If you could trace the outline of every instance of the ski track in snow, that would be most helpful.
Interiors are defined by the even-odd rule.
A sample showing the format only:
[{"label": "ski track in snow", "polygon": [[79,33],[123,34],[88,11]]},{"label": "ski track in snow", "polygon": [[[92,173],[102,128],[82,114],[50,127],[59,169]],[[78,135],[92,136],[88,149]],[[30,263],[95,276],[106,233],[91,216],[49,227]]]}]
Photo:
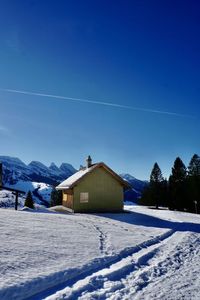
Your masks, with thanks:
[{"label": "ski track in snow", "polygon": [[[90,275],[78,281],[72,286],[60,291],[49,297],[45,298],[45,300],[56,300],[65,299],[72,300],[77,299],[81,300],[96,299],[108,299],[112,300],[131,299],[167,299],[195,299],[189,296],[185,297],[181,293],[176,298],[168,296],[168,293],[163,293],[161,289],[157,290],[156,289],[152,296],[152,290],[154,290],[158,280],[162,282],[164,287],[164,281],[171,276],[178,270],[182,268],[184,273],[188,267],[184,268],[185,261],[187,262],[192,261],[193,257],[199,260],[199,249],[195,247],[200,243],[200,238],[194,234],[178,233],[173,231],[169,231],[158,239],[153,241],[148,241],[146,247],[143,245],[136,251],[126,257],[121,258],[117,262]],[[149,287],[150,294],[148,298],[147,293],[149,292],[144,289]],[[176,276],[174,276],[174,286],[171,286],[171,290],[175,286]],[[187,251],[185,252],[185,245],[187,245]],[[193,245],[191,242],[191,234],[192,235]],[[184,246],[182,251],[180,246]],[[167,246],[169,242],[171,246]]]},{"label": "ski track in snow", "polygon": [[[170,238],[174,234],[174,230],[170,230],[161,235],[146,241],[138,245],[128,249],[122,250],[119,254],[112,257],[108,257],[108,261],[103,262],[100,266],[92,270],[83,272],[82,275],[75,277],[71,281],[64,283],[67,287],[60,291],[56,292],[56,287],[50,290],[49,297],[48,294],[48,290],[38,294],[28,299],[31,300],[42,299],[51,300],[68,299],[72,300],[77,299],[94,299],[108,299],[103,296],[103,298],[95,297],[93,298],[92,292],[102,288],[104,282],[109,280],[113,278],[118,279],[125,276],[131,272],[138,268],[140,263],[134,264],[134,257],[141,253],[145,258],[145,256],[150,257],[154,252],[152,249],[159,247],[165,240]],[[90,295],[84,295],[85,291],[89,291]],[[95,229],[99,232],[99,228]],[[52,293],[53,289],[55,293]],[[102,234],[100,231],[100,235]]]},{"label": "ski track in snow", "polygon": [[[162,251],[160,254],[160,249],[165,246],[170,241],[171,243],[173,238],[178,249],[177,242],[180,241],[175,234],[156,244],[143,249],[132,256],[127,257],[125,264],[115,270],[113,264],[111,272],[102,270],[89,278],[88,285],[83,288],[83,292],[79,294],[80,290],[76,293],[73,291],[71,295],[63,298],[58,297],[57,299],[73,299],[77,298],[81,300],[88,299],[139,299],[146,299],[146,294],[142,295],[143,290],[157,279],[162,277],[171,270],[179,269],[183,263],[185,258],[179,250],[174,253],[170,253],[173,251],[168,251],[167,259],[165,254],[165,258],[162,257]],[[187,255],[187,259],[190,259],[194,254],[194,246]],[[156,294],[154,299],[164,299],[164,297],[156,297]],[[165,296],[165,300],[170,298]],[[184,234],[181,238],[184,239]],[[155,264],[152,262],[155,261]]]}]

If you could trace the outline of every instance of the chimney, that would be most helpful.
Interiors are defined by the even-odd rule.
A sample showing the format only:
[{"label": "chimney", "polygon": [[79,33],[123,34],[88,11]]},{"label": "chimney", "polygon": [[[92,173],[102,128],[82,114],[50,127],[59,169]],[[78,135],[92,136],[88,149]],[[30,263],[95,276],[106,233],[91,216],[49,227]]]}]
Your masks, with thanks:
[{"label": "chimney", "polygon": [[86,167],[88,168],[92,166],[92,160],[90,156],[91,155],[89,155],[86,160]]},{"label": "chimney", "polygon": [[0,186],[1,188],[3,184],[2,180],[3,182],[3,173],[2,169],[3,171],[2,164],[0,161]]}]

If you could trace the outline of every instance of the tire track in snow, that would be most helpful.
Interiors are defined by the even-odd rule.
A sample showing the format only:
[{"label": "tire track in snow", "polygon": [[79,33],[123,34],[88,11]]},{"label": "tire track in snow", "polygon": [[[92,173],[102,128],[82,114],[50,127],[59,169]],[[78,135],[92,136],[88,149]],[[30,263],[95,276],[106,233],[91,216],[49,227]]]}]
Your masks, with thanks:
[{"label": "tire track in snow", "polygon": [[[132,272],[138,269],[140,266],[139,262],[136,261],[134,257],[148,257],[152,256],[155,252],[155,248],[157,248],[166,240],[170,238],[174,234],[175,230],[169,230],[163,234],[142,243],[136,246],[126,249],[122,250],[119,254],[112,257],[108,257],[108,263],[105,262],[98,268],[93,272],[92,271],[88,272],[86,271],[82,273],[82,277],[79,275],[78,279],[75,276],[72,284],[66,282],[66,286],[63,290],[57,291],[56,290],[54,294],[50,292],[46,300],[57,299],[78,299],[84,293],[91,293],[99,289],[101,289],[106,281],[114,279],[119,281],[123,277],[125,277]],[[32,299],[44,299],[44,297],[38,297]],[[116,288],[120,290],[120,287]],[[89,297],[84,299],[90,299]]]}]

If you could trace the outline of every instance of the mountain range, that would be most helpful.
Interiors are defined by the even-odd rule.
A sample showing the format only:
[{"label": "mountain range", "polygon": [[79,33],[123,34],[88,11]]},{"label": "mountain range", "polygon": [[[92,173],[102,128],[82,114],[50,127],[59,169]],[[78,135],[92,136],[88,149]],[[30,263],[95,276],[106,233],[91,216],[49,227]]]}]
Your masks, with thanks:
[{"label": "mountain range", "polygon": [[73,174],[77,171],[71,164],[66,163],[62,163],[60,167],[58,167],[53,163],[48,167],[38,161],[33,161],[27,165],[18,158],[7,156],[0,156],[0,160],[3,165],[3,182],[6,186],[6,184],[12,185],[16,184],[19,180],[28,181],[43,182],[47,184],[55,185]]}]

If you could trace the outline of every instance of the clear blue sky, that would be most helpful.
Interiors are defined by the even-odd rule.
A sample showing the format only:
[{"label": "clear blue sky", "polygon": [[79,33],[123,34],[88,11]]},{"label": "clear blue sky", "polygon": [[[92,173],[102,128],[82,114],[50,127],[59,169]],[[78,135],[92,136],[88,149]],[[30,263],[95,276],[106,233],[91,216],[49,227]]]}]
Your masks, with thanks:
[{"label": "clear blue sky", "polygon": [[[200,154],[200,96],[200,4],[198,0],[184,1],[171,0],[121,1],[69,1],[23,0],[19,1],[3,0],[0,3],[0,131],[1,140],[0,155],[17,156],[27,164],[32,160],[38,160],[48,165],[53,161],[58,165],[62,162],[71,162],[77,169],[89,153],[95,161],[103,161],[117,172],[128,172],[138,178],[148,179],[154,162],[158,162],[164,175],[168,176],[175,158],[179,155],[187,165],[194,152]],[[39,93],[91,100],[91,102],[85,102],[9,92],[1,89],[7,89]],[[95,101],[113,103],[113,106],[96,104]],[[159,111],[155,112],[145,111],[149,109]],[[160,112],[171,112],[176,114],[166,114]],[[117,107],[118,104],[129,107]],[[142,110],[133,110],[134,106]]]}]

